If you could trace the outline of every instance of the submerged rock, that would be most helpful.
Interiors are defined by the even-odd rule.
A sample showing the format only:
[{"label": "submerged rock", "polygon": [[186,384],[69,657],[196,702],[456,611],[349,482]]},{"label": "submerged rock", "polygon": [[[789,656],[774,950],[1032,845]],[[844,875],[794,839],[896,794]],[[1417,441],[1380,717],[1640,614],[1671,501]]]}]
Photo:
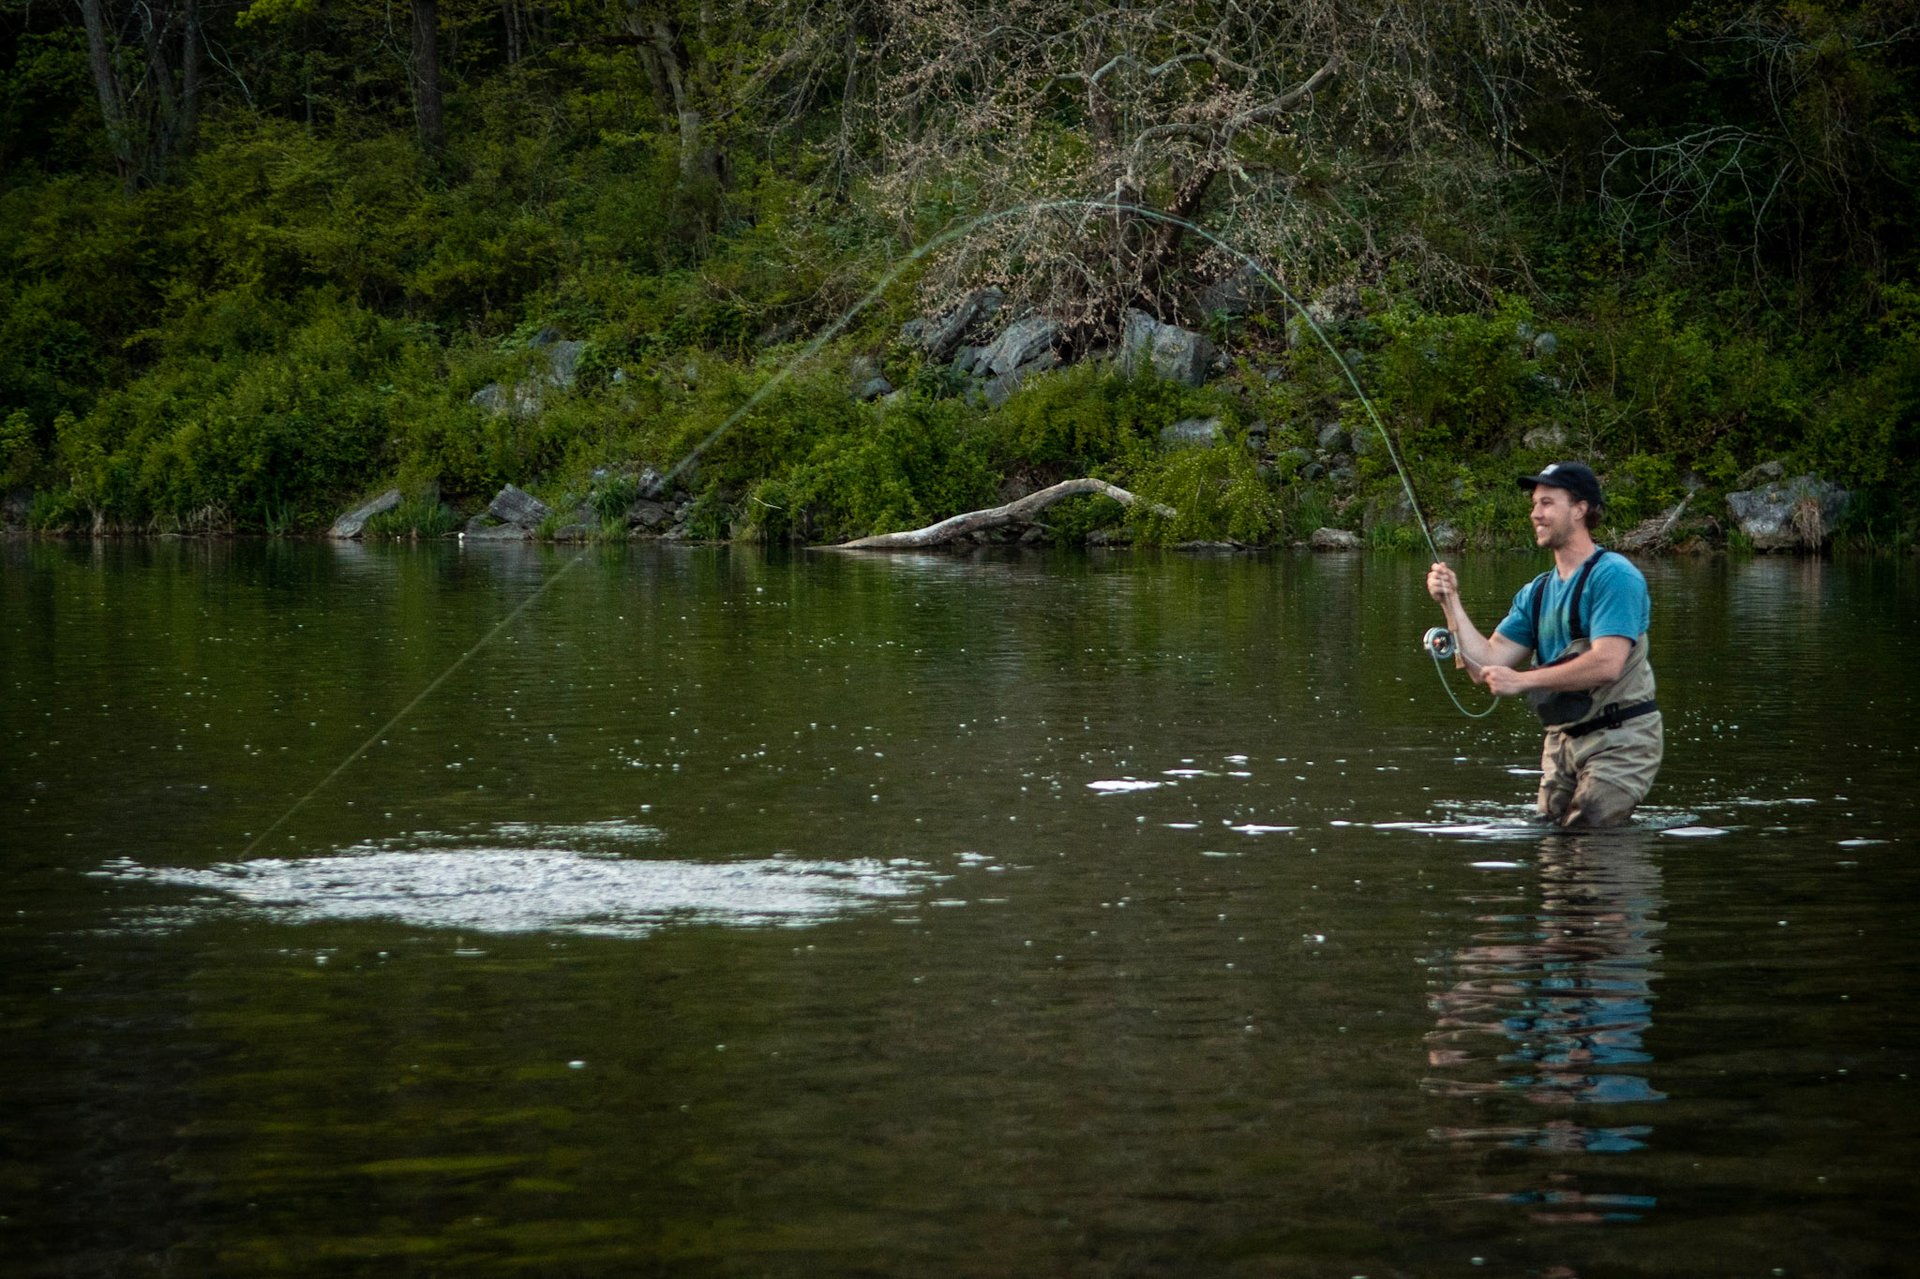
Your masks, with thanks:
[{"label": "submerged rock", "polygon": [[328,537],[339,540],[348,540],[360,537],[367,522],[374,516],[396,508],[402,500],[400,490],[393,487],[364,505],[339,517],[328,531]]}]

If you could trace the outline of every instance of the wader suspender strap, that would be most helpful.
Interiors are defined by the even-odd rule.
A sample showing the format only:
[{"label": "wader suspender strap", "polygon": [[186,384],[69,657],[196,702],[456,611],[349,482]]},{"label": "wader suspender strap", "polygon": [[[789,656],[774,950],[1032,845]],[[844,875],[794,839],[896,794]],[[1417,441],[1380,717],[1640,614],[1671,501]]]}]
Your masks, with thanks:
[{"label": "wader suspender strap", "polygon": [[[1604,548],[1596,548],[1595,552],[1582,565],[1578,572],[1568,604],[1569,643],[1586,638],[1586,630],[1580,611],[1585,583],[1590,573],[1601,557],[1607,553]],[[1536,580],[1531,602],[1531,622],[1536,650],[1539,644],[1542,601],[1547,582],[1554,570],[1549,569]],[[1564,654],[1548,666],[1568,659],[1569,655]]]},{"label": "wader suspender strap", "polygon": [[[1580,738],[1596,731],[1621,727],[1625,722],[1659,710],[1656,700],[1650,699],[1625,706],[1610,703],[1600,716],[1560,728],[1570,738]],[[1578,572],[1568,605],[1569,642],[1588,637],[1580,611],[1585,582],[1593,567],[1606,552],[1603,548],[1597,548]],[[1536,647],[1539,641],[1539,628],[1544,590],[1549,576],[1554,570],[1550,569],[1537,580],[1531,603],[1532,624]],[[1564,654],[1548,666],[1569,660],[1571,654]]]}]

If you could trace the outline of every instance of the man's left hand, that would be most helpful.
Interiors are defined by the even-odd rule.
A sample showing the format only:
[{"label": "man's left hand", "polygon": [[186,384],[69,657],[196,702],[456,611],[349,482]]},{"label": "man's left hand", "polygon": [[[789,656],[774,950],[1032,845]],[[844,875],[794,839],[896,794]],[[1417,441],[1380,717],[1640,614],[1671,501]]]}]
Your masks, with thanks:
[{"label": "man's left hand", "polygon": [[1508,666],[1493,665],[1482,668],[1481,681],[1496,696],[1515,696],[1525,691],[1527,686],[1523,673]]}]

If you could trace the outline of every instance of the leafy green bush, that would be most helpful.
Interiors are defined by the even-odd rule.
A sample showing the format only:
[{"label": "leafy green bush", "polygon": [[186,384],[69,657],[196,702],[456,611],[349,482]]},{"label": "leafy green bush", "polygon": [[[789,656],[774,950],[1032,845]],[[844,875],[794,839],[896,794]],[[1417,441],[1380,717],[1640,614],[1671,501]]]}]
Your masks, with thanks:
[{"label": "leafy green bush", "polygon": [[395,539],[416,540],[446,537],[459,527],[459,519],[451,509],[433,496],[417,496],[404,499],[398,506],[370,517],[363,530],[364,539]]}]

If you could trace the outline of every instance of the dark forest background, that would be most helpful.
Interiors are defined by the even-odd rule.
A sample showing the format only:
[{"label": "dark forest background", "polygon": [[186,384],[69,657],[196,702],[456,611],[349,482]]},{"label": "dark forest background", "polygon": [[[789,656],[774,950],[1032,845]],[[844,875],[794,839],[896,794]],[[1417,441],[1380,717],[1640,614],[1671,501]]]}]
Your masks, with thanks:
[{"label": "dark forest background", "polygon": [[[1856,545],[1912,545],[1920,365],[1914,190],[1920,171],[1920,4],[1895,0],[1737,4],[1137,0],[1016,0],[975,8],[942,0],[412,0],[3,0],[0,19],[0,483],[19,519],[44,529],[291,532],[322,527],[353,500],[393,484],[408,496],[388,531],[444,532],[510,481],[615,527],[642,467],[667,470],[904,261],[911,266],[682,476],[694,535],[814,540],[913,526],[1075,473],[1099,475],[1181,509],[1138,536],[1273,542],[1339,523],[1388,546],[1414,544],[1398,483],[1336,361],[1349,360],[1404,451],[1425,505],[1469,542],[1509,543],[1525,532],[1512,474],[1564,455],[1590,459],[1607,479],[1616,527],[1689,503],[1690,536],[1727,540],[1722,495],[1762,462],[1820,475],[1856,493],[1844,535]],[[992,409],[900,329],[991,284],[1006,293],[1002,319],[1034,311],[1061,321],[1063,364]],[[1226,356],[1199,388],[1124,376],[1104,360],[1132,309],[1208,334]],[[1205,237],[1056,203],[1114,198],[1185,219],[1254,258],[1314,310],[1342,355],[1304,339],[1287,306]],[[474,403],[483,386],[539,380],[554,339],[584,342],[575,379],[520,413]],[[1212,448],[1168,448],[1162,428],[1198,416],[1223,424]],[[1120,516],[1091,498],[1051,523],[1068,540]],[[927,251],[916,250],[971,218],[1036,204]],[[877,371],[903,394],[867,403],[853,389]],[[1336,423],[1354,456],[1325,457]]]}]

